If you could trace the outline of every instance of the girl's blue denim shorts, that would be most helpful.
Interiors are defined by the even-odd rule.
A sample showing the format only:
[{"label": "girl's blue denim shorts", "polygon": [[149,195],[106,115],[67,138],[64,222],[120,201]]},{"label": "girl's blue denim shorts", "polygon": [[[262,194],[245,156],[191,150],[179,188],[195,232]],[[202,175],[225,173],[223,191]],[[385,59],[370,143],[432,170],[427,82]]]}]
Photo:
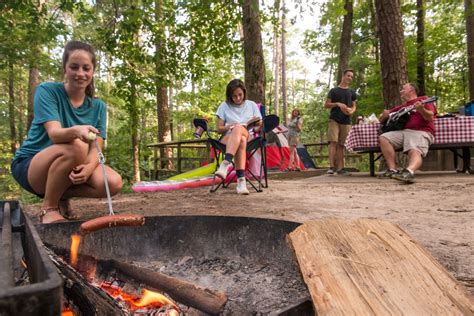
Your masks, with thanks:
[{"label": "girl's blue denim shorts", "polygon": [[11,169],[12,175],[16,181],[20,184],[20,186],[29,192],[43,199],[44,195],[36,193],[30,185],[28,181],[28,170],[33,156],[29,157],[19,157],[13,160],[11,164]]}]

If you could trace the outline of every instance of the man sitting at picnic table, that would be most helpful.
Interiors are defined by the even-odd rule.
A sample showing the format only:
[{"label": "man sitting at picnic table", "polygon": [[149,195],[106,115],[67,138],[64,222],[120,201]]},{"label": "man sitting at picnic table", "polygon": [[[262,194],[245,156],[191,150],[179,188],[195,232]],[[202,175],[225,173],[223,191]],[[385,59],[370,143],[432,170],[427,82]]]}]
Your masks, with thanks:
[{"label": "man sitting at picnic table", "polygon": [[[414,104],[416,111],[412,112],[403,130],[390,131],[379,136],[379,141],[380,147],[388,168],[381,177],[395,179],[410,184],[414,182],[414,173],[422,166],[422,158],[425,157],[431,144],[433,143],[435,132],[434,119],[437,113],[436,107],[434,103],[429,103],[423,104],[421,101],[429,98],[425,96],[418,97],[418,89],[416,85],[412,83],[407,83],[402,86],[400,93],[404,104],[393,108],[389,110],[384,110],[380,117],[380,121],[383,122],[388,119],[390,113],[397,111],[404,107],[410,106]],[[403,153],[408,154],[408,165],[401,172],[397,170],[395,150],[403,148]]]}]

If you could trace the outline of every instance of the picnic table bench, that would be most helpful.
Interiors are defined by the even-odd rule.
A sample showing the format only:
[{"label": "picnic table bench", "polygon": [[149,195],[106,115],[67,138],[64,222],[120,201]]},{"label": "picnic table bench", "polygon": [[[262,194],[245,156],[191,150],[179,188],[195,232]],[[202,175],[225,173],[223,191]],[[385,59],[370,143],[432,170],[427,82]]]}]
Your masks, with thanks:
[{"label": "picnic table bench", "polygon": [[[430,146],[430,150],[449,149],[454,155],[454,168],[460,172],[468,172],[474,175],[474,171],[470,165],[471,156],[470,149],[474,147],[474,116],[458,116],[452,117],[436,118],[434,122],[436,131],[434,143]],[[369,159],[370,175],[375,177],[375,162],[381,158],[382,156],[378,141],[380,124],[359,124],[353,126],[346,140],[345,146],[350,152],[365,153],[369,153]],[[462,169],[458,169],[457,162],[458,157],[462,159],[463,163]],[[375,153],[379,153],[376,158]]]}]

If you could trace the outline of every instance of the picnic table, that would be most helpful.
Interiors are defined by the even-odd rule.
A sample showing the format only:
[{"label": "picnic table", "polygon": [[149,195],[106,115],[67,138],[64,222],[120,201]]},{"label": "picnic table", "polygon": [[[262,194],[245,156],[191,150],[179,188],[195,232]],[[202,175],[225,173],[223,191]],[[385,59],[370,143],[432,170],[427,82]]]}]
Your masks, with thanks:
[{"label": "picnic table", "polygon": [[[457,157],[461,158],[463,162],[463,166],[460,172],[468,172],[474,175],[474,170],[471,169],[470,163],[471,157],[469,148],[474,147],[474,116],[457,116],[453,117],[444,117],[436,118],[434,122],[436,132],[434,141],[429,150],[443,149],[447,149],[454,153],[454,168],[457,169]],[[365,153],[369,153],[370,173],[371,177],[375,175],[375,161],[381,158],[381,154],[375,157],[375,153],[381,153],[378,140],[380,123],[375,124],[360,124],[352,126],[346,141],[345,146],[349,152]],[[460,148],[461,153],[457,152]]]}]

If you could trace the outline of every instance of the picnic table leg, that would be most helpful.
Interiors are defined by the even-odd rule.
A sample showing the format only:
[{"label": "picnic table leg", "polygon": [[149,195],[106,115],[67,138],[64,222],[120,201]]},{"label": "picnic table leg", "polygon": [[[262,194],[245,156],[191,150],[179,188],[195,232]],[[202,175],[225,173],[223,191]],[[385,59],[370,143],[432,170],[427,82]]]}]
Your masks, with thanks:
[{"label": "picnic table leg", "polygon": [[471,159],[470,152],[470,148],[468,147],[462,147],[463,166],[463,172],[467,172],[471,173],[470,161]]},{"label": "picnic table leg", "polygon": [[458,157],[459,155],[457,149],[450,149],[453,154],[454,170],[458,172]]},{"label": "picnic table leg", "polygon": [[369,152],[369,164],[370,172],[370,176],[374,177],[375,175],[375,167],[374,152]]}]

